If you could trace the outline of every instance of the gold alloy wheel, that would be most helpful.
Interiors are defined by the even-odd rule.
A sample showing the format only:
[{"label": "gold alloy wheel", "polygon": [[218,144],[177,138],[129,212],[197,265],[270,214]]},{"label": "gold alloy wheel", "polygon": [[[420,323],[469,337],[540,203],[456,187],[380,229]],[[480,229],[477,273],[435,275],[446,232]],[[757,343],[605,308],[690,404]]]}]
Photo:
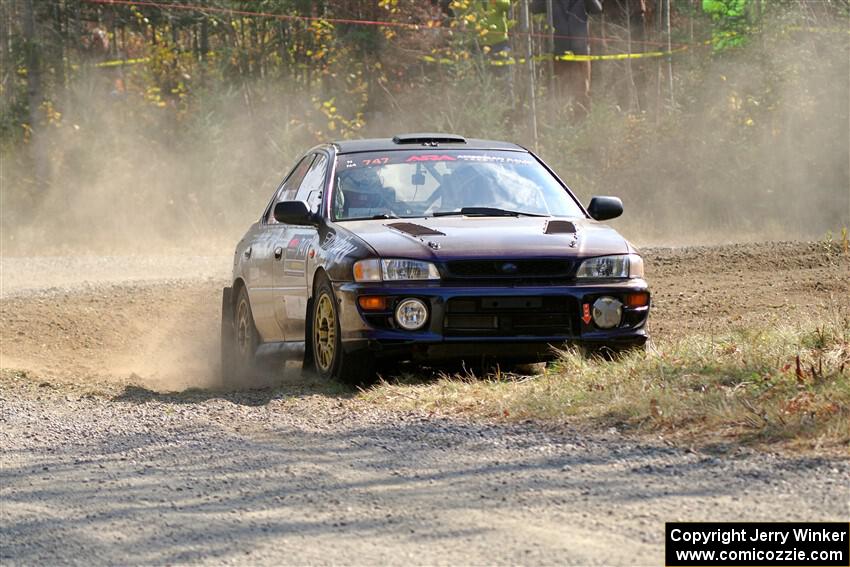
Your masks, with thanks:
[{"label": "gold alloy wheel", "polygon": [[334,358],[336,333],[335,318],[333,302],[332,298],[327,293],[323,293],[319,298],[315,313],[314,324],[314,333],[315,357],[317,364],[322,371],[328,371],[332,364]]}]

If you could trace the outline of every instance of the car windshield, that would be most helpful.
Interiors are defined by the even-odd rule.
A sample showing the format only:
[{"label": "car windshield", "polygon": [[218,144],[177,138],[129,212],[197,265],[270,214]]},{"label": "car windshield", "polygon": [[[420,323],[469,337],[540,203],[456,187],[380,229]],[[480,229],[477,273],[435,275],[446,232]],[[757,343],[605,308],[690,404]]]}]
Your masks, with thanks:
[{"label": "car windshield", "polygon": [[514,151],[453,150],[430,150],[390,151],[338,155],[332,200],[332,219],[337,220],[357,220],[379,218],[407,218],[458,215],[491,216],[558,216],[569,217],[584,216],[579,206],[560,183],[531,154]]}]

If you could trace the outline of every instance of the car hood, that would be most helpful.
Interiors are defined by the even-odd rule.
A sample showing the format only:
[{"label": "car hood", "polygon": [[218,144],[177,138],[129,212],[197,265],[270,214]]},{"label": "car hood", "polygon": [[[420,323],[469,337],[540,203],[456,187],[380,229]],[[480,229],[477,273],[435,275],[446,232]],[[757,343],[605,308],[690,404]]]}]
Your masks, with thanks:
[{"label": "car hood", "polygon": [[347,221],[338,224],[363,240],[382,257],[397,257],[436,261],[464,258],[470,259],[581,257],[634,252],[630,244],[616,231],[608,226],[588,219],[564,219],[548,217],[471,217],[441,217],[406,219]]}]

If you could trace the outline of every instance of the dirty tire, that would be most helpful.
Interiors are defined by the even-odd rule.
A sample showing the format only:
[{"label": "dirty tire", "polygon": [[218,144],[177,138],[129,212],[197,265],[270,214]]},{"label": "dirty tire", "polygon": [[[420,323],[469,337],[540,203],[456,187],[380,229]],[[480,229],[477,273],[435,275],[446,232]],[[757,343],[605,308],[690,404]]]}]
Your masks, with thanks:
[{"label": "dirty tire", "polygon": [[262,365],[255,355],[260,342],[259,334],[255,326],[246,287],[242,286],[237,293],[236,300],[229,309],[225,303],[228,299],[226,292],[223,298],[221,329],[221,372],[222,384],[226,387],[235,387],[245,385],[250,381],[258,377],[262,369]]},{"label": "dirty tire", "polygon": [[317,374],[323,379],[334,379],[350,385],[357,385],[375,382],[375,366],[374,359],[368,352],[360,353],[345,353],[342,348],[338,306],[332,287],[326,277],[321,277],[317,282],[316,292],[314,296],[310,325],[313,360]]}]

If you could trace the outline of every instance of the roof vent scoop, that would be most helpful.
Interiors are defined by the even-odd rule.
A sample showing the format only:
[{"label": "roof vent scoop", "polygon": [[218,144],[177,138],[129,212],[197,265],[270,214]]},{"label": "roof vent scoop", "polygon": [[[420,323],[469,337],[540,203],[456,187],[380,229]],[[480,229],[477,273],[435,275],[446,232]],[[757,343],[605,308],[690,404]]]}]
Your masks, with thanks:
[{"label": "roof vent scoop", "polygon": [[395,135],[391,140],[396,144],[409,144],[436,145],[443,143],[450,144],[466,144],[466,139],[462,136],[453,134],[435,133],[410,133]]}]

